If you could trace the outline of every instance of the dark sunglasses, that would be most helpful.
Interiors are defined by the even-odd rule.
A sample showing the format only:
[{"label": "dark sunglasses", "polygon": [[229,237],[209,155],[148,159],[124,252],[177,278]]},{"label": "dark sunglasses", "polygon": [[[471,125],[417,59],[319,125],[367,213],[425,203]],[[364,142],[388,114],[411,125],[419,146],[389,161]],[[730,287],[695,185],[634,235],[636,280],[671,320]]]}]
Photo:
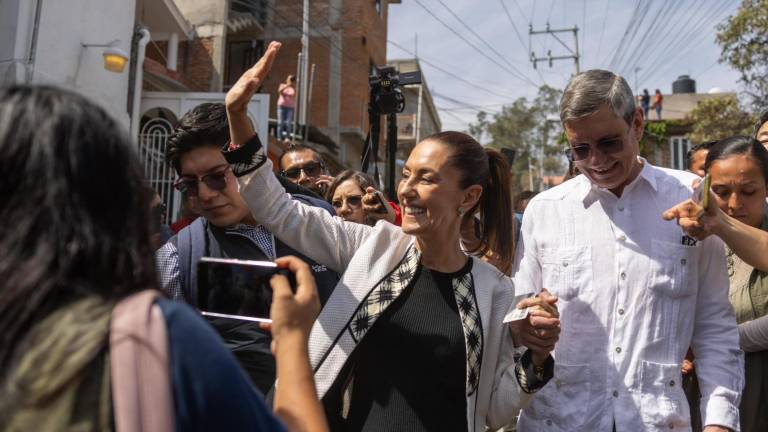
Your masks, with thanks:
[{"label": "dark sunglasses", "polygon": [[295,180],[299,178],[302,171],[309,177],[314,177],[320,175],[322,170],[324,169],[324,164],[317,162],[311,162],[303,166],[291,168],[287,170],[281,171],[281,175],[289,179]]},{"label": "dark sunglasses", "polygon": [[[579,162],[589,158],[593,151],[592,147],[588,145],[576,145],[565,150],[565,154],[570,162]],[[604,154],[612,154],[620,152],[624,147],[624,141],[621,139],[613,139],[599,142],[596,145],[597,150]]]},{"label": "dark sunglasses", "polygon": [[[199,178],[199,181],[204,183],[209,188],[216,191],[220,191],[225,189],[227,185],[227,179],[226,175],[229,167],[221,171],[208,174]],[[198,195],[198,179],[186,178],[181,177],[174,184],[175,188],[188,196],[192,196],[194,197]]]},{"label": "dark sunglasses", "polygon": [[362,203],[362,196],[356,195],[351,196],[347,196],[345,200],[333,200],[332,205],[335,208],[340,208],[343,206],[343,202],[346,201],[349,207],[356,208],[360,207]]}]

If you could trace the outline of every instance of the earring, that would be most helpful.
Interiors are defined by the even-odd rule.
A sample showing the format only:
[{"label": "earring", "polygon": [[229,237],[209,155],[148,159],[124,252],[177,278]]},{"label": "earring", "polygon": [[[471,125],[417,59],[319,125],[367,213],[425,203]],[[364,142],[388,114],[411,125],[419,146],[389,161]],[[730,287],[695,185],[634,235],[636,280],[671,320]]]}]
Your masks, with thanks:
[{"label": "earring", "polygon": [[465,209],[460,207],[457,211],[459,216],[463,216],[466,210]]}]

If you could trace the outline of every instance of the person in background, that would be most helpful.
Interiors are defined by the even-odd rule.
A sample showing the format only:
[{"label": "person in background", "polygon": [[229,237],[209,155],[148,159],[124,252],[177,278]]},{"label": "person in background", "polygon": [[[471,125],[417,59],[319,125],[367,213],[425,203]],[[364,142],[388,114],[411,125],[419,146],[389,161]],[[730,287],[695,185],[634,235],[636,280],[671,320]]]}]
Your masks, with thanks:
[{"label": "person in background", "polygon": [[181,192],[181,217],[170,225],[172,231],[175,235],[184,228],[196,220],[200,215],[200,211],[195,208],[195,200],[190,198],[187,194]]},{"label": "person in background", "polygon": [[644,114],[644,118],[650,118],[648,117],[650,105],[650,95],[648,91],[648,89],[644,89],[640,100],[642,109]]},{"label": "person in background", "polygon": [[288,140],[293,133],[293,125],[296,103],[295,105],[296,91],[295,85],[296,80],[294,75],[288,75],[285,81],[278,86],[278,93],[277,110],[278,118],[277,139]]},{"label": "person in background", "polygon": [[663,102],[663,96],[660,90],[656,88],[655,92],[653,106],[656,112],[657,116],[657,120],[661,120],[662,119],[661,112],[662,114]]},{"label": "person in background", "polygon": [[[197,306],[197,262],[201,256],[262,261],[271,261],[284,256],[297,256],[309,264],[316,282],[322,305],[328,299],[338,280],[338,274],[315,262],[288,246],[253,217],[239,192],[237,183],[222,152],[230,142],[225,105],[220,103],[204,103],[193,108],[182,117],[168,141],[166,158],[179,176],[174,186],[193,201],[193,207],[200,209],[201,217],[178,233],[156,252],[161,286],[172,298]],[[216,328],[259,389],[266,394],[275,382],[275,360],[270,351],[270,335],[255,328],[227,326],[225,321]],[[291,198],[320,207],[329,214],[332,210],[325,201],[292,193]]]},{"label": "person in background", "polygon": [[705,174],[704,167],[709,150],[717,141],[708,141],[694,146],[689,149],[686,155],[686,158],[688,171],[693,173],[703,178]]},{"label": "person in background", "polygon": [[[554,365],[549,353],[560,335],[554,296],[523,300],[521,308],[536,300],[543,307],[523,326],[515,329],[503,323],[505,308],[511,305],[514,290],[511,281],[485,262],[468,256],[459,244],[461,219],[480,210],[483,219],[479,250],[499,250],[504,261],[511,262],[512,244],[509,168],[502,154],[484,147],[468,135],[457,132],[440,132],[418,143],[406,161],[397,196],[404,207],[402,228],[384,222],[371,226],[350,223],[289,199],[271,173],[272,165],[247,116],[247,105],[272,66],[281,44],[272,41],[263,57],[242,76],[226,95],[231,137],[237,148],[226,154],[240,185],[240,189],[254,216],[293,246],[313,256],[329,267],[345,274],[315,324],[310,343],[316,382],[334,430],[483,431],[489,426],[496,429],[508,423],[533,392],[549,381]],[[515,360],[513,334],[520,336],[521,345],[529,347],[519,362]]]},{"label": "person in background", "polygon": [[515,239],[519,239],[523,218],[524,211],[528,204],[528,202],[538,193],[528,190],[526,190],[519,193],[514,197],[513,202],[514,209],[515,215]]},{"label": "person in background", "polygon": [[767,148],[768,148],[768,110],[765,110],[760,116],[755,126],[754,131],[754,135],[757,140]]},{"label": "person in background", "polygon": [[150,204],[151,208],[153,233],[153,245],[155,245],[155,249],[157,249],[167,242],[174,234],[171,228],[166,223],[166,216],[167,208],[160,196],[155,190],[150,187],[147,187],[147,191],[153,197]]},{"label": "person in background", "polygon": [[320,154],[310,147],[302,144],[295,144],[290,146],[281,156],[279,160],[280,175],[289,181],[311,190],[321,197],[325,197],[329,186],[334,178],[329,175],[322,157]]},{"label": "person in background", "polygon": [[[710,148],[705,167],[712,179],[709,208],[703,209],[694,201],[688,200],[664,213],[664,218],[669,220],[676,219],[689,235],[701,239],[713,234],[720,236],[725,241],[729,280],[729,298],[734,309],[739,327],[741,349],[745,352],[745,383],[740,406],[741,432],[764,431],[768,421],[768,354],[768,264],[768,218],[764,211],[764,203],[768,193],[768,151],[753,137],[738,136],[721,140]],[[759,256],[763,258],[758,261],[753,259]]]},{"label": "person in background", "polygon": [[[13,86],[0,89],[0,194],[0,219],[11,222],[0,227],[0,349],[0,431],[114,431],[116,409],[110,357],[110,322],[114,305],[137,293],[157,290],[157,279],[150,235],[150,199],[133,143],[117,123],[104,110],[76,93],[51,87]],[[189,306],[160,297],[154,303],[167,329],[169,387],[172,394],[172,413],[141,412],[141,417],[171,416],[177,432],[214,430],[247,431],[328,430],[317,396],[307,353],[308,332],[320,307],[307,265],[289,257],[278,264],[296,273],[298,288],[294,296],[285,277],[273,279],[272,329],[281,385],[275,396],[275,417],[212,329]]]},{"label": "person in background", "polygon": [[400,208],[396,203],[387,201],[382,198],[387,205],[383,206],[376,195],[381,193],[376,190],[373,178],[368,174],[352,170],[345,170],[337,176],[331,183],[326,194],[326,199],[334,208],[337,215],[346,221],[365,224],[373,226],[379,220],[385,220],[399,226],[401,221]]},{"label": "person in background", "polygon": [[706,432],[737,430],[739,426],[738,404],[743,382],[743,357],[738,345],[738,327],[725,288],[728,282],[722,243],[714,237],[697,243],[683,236],[678,226],[661,219],[659,212],[691,196],[694,174],[655,167],[639,156],[639,145],[644,129],[643,111],[636,106],[632,91],[624,78],[606,70],[591,70],[575,75],[568,84],[560,102],[560,116],[570,148],[569,157],[583,174],[536,196],[528,204],[516,255],[516,268],[513,278],[518,294],[536,293],[545,287],[558,297],[564,332],[553,353],[558,365],[552,387],[535,395],[520,417],[518,428],[520,432],[555,430],[635,431],[644,430],[689,430],[690,417],[681,386],[681,363],[689,347],[696,353]]}]

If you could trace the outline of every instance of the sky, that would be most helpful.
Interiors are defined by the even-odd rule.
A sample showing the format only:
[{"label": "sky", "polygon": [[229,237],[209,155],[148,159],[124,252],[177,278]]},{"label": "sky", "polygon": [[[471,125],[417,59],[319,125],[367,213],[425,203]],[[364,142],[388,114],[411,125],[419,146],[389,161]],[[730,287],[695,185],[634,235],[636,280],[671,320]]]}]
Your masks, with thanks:
[{"label": "sky", "polygon": [[739,91],[738,73],[726,65],[719,64],[720,48],[715,42],[716,26],[738,10],[740,0],[404,0],[389,7],[387,59],[413,58],[418,53],[423,73],[439,111],[444,130],[465,130],[481,108],[492,114],[519,97],[533,98],[542,82],[562,90],[575,70],[574,59],[556,60],[551,68],[547,61],[538,63],[535,70],[530,60],[529,45],[537,57],[570,55],[574,48],[573,32],[557,33],[561,43],[549,34],[529,36],[529,24],[536,30],[543,30],[549,22],[550,29],[577,28],[581,71],[595,68],[608,69],[623,75],[633,88],[655,90],[671,93],[672,82],[680,75],[687,74],[697,81],[697,92],[707,92],[715,87],[723,91]]}]

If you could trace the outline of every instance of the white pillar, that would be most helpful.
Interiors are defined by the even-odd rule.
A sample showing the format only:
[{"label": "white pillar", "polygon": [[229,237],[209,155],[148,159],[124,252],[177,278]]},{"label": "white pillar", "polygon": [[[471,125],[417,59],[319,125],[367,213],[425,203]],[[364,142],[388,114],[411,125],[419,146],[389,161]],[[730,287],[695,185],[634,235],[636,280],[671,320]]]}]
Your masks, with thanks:
[{"label": "white pillar", "polygon": [[177,71],[178,50],[179,38],[177,33],[171,33],[168,41],[167,52],[167,62],[166,66],[169,70],[173,71]]}]

